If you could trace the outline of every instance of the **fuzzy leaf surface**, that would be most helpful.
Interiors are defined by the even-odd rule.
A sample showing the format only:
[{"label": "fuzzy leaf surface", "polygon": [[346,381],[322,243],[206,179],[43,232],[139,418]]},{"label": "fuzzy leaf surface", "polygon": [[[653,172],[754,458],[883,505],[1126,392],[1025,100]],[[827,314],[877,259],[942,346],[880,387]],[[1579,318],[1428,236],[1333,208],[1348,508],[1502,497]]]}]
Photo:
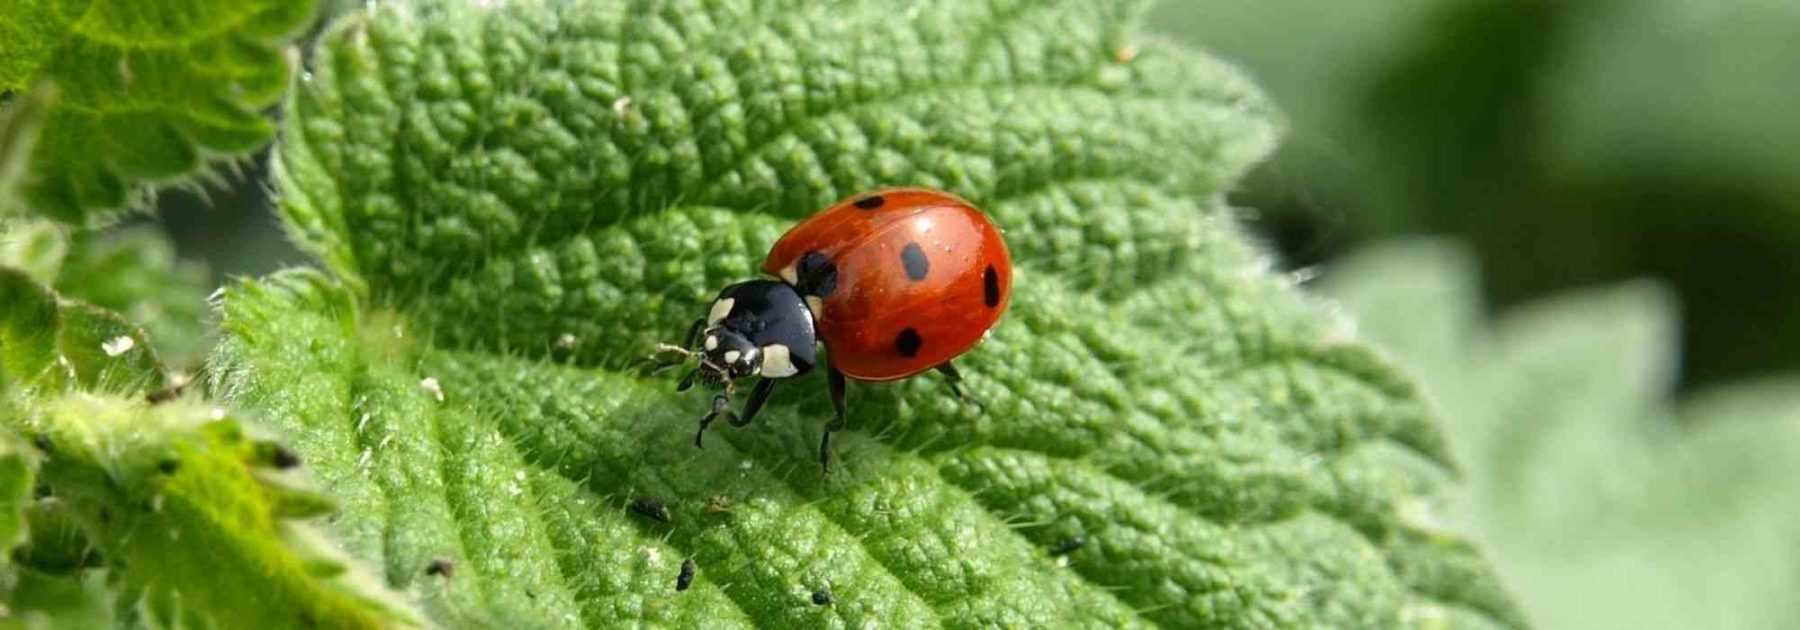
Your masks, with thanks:
[{"label": "fuzzy leaf surface", "polygon": [[[1267,269],[1220,199],[1225,188],[1271,149],[1280,124],[1261,94],[1230,66],[1136,32],[1137,8],[1054,1],[931,2],[903,11],[879,2],[572,2],[488,7],[433,1],[351,15],[327,31],[285,126],[276,169],[288,226],[329,267],[238,284],[223,297],[224,343],[213,366],[214,390],[273,419],[346,506],[333,530],[449,626],[526,618],[539,625],[865,626],[1516,627],[1522,624],[1475,548],[1421,519],[1455,475],[1446,449],[1415,389]],[[819,374],[784,385],[753,427],[715,430],[703,451],[690,443],[702,401],[636,366],[655,343],[676,336],[721,285],[749,276],[786,225],[834,200],[877,185],[935,185],[974,200],[1003,226],[1019,267],[1012,310],[986,343],[958,362],[987,412],[956,403],[933,378],[852,388],[852,428],[837,442],[838,468],[821,477],[813,455],[828,408]],[[665,523],[626,509],[638,497],[658,498],[671,514]],[[677,567],[691,557],[699,569],[692,589],[674,590]],[[1077,536],[1085,543],[1062,558],[1050,552]]]}]

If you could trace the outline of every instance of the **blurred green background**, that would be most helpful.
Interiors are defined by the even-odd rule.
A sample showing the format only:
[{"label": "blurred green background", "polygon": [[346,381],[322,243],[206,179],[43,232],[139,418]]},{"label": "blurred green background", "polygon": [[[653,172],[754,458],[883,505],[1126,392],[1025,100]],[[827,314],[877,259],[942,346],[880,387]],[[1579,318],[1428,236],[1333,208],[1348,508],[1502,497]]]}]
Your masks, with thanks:
[{"label": "blurred green background", "polygon": [[1392,0],[1380,2],[1191,0],[1163,2],[1152,27],[1245,65],[1291,116],[1291,132],[1280,153],[1235,198],[1296,266],[1326,262],[1357,246],[1399,234],[1448,234],[1470,244],[1478,255],[1489,304],[1499,309],[1564,289],[1641,277],[1659,278],[1675,288],[1683,311],[1681,384],[1690,387],[1800,366],[1800,329],[1790,322],[1800,310],[1800,2],[1785,0],[1610,0],[1563,2],[1504,0]]}]

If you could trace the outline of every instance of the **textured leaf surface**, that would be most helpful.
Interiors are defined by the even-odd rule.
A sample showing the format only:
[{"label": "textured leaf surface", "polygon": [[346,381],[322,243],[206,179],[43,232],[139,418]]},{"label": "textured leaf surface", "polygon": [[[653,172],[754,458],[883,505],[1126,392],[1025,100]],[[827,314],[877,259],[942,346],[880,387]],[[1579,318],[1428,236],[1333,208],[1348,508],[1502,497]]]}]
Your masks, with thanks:
[{"label": "textured leaf surface", "polygon": [[1551,628],[1788,628],[1800,621],[1792,595],[1799,573],[1795,541],[1800,539],[1800,503],[1793,499],[1792,482],[1800,470],[1800,380],[1792,377],[1705,391],[1677,405],[1668,400],[1674,354],[1674,307],[1667,295],[1651,284],[1634,284],[1567,295],[1507,313],[1496,322],[1483,322],[1472,265],[1462,252],[1437,242],[1388,245],[1339,266],[1327,291],[1358,315],[1369,336],[1393,349],[1440,397],[1450,432],[1471,482],[1470,498],[1455,513],[1490,549],[1533,619]]},{"label": "textured leaf surface", "polygon": [[278,0],[172,0],[154,3],[125,0],[30,0],[9,5],[0,21],[0,91],[55,89],[60,97],[44,116],[43,134],[29,157],[31,170],[22,190],[29,210],[68,223],[90,223],[112,215],[141,197],[143,183],[164,183],[194,174],[208,161],[248,152],[269,140],[274,127],[261,111],[278,101],[289,80],[289,67],[281,45],[310,21],[314,2]]},{"label": "textured leaf surface", "polygon": [[[861,2],[558,3],[484,8],[450,2],[380,9],[339,22],[323,39],[278,150],[283,212],[300,241],[325,258],[333,275],[294,271],[227,291],[214,390],[273,418],[347,507],[334,530],[451,626],[521,618],[547,625],[964,626],[1388,627],[1521,625],[1476,551],[1424,518],[1453,473],[1444,447],[1414,389],[1267,271],[1219,199],[1224,188],[1271,148],[1278,124],[1263,98],[1238,73],[1206,57],[1134,34],[1131,11],[1078,2],[939,2],[904,10]],[[988,342],[961,362],[987,413],[955,403],[933,379],[852,388],[852,430],[839,442],[840,468],[821,478],[812,454],[827,407],[818,376],[786,385],[752,428],[717,431],[704,451],[690,445],[701,401],[632,366],[657,342],[679,333],[717,287],[751,273],[768,246],[792,220],[858,190],[888,183],[941,186],[975,200],[1002,224],[1020,266],[1013,309]],[[665,524],[626,509],[635,498],[656,497],[671,513]],[[693,589],[675,591],[677,567],[691,557],[699,569]],[[1061,558],[1049,552],[1075,536],[1086,543]]]}]

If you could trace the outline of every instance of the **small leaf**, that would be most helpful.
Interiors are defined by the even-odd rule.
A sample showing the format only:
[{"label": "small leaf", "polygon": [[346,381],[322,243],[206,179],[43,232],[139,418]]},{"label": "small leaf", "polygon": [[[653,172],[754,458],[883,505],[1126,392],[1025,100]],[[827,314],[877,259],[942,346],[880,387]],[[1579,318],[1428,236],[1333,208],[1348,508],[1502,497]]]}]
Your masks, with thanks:
[{"label": "small leaf", "polygon": [[[105,221],[143,198],[145,184],[165,185],[189,177],[211,162],[250,151],[270,139],[274,127],[261,111],[277,101],[288,83],[289,64],[280,47],[310,21],[314,2],[189,0],[146,3],[123,0],[31,0],[0,15],[0,41],[9,42],[0,56],[0,90],[53,89],[61,96],[43,115],[43,132],[31,152],[23,192],[27,210],[70,224],[91,224]],[[29,96],[7,106],[9,110],[35,101]]]},{"label": "small leaf", "polygon": [[113,313],[86,304],[58,300],[54,293],[17,270],[0,268],[0,351],[0,383],[11,382],[42,387],[52,391],[65,385],[116,392],[138,392],[163,386],[164,378],[163,366],[142,331]]},{"label": "small leaf", "polygon": [[102,231],[71,231],[50,221],[19,220],[0,226],[0,267],[11,267],[27,273],[33,280],[50,286],[61,296],[113,311],[130,321],[143,325],[156,344],[156,349],[173,365],[191,365],[207,339],[205,297],[207,276],[203,267],[193,262],[178,260],[170,239],[149,225]]},{"label": "small leaf", "polygon": [[[249,461],[253,447],[240,430],[220,431],[213,427],[236,422],[204,405],[175,402],[160,405],[82,394],[72,394],[37,404],[29,415],[14,422],[53,445],[42,466],[42,482],[54,498],[68,506],[118,578],[139,594],[157,617],[195,617],[220,627],[272,627],[298,625],[337,627],[385,627],[409,622],[404,607],[386,600],[382,588],[359,584],[357,575],[341,575],[344,562],[332,559],[329,548],[307,538],[303,527],[280,511],[298,492],[254,473]],[[337,571],[320,571],[320,567],[335,563]]]}]

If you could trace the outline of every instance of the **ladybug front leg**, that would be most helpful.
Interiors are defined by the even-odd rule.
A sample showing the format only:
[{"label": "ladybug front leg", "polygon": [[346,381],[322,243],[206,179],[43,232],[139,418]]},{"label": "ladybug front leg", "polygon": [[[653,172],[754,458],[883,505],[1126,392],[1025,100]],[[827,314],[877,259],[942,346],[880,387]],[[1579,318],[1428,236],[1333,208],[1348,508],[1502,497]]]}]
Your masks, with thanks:
[{"label": "ladybug front leg", "polygon": [[828,378],[830,397],[834,410],[834,418],[825,426],[820,445],[819,460],[823,472],[829,473],[830,449],[831,436],[835,432],[841,430],[846,427],[846,408],[845,399],[847,385],[845,375],[833,366],[828,366]]}]

